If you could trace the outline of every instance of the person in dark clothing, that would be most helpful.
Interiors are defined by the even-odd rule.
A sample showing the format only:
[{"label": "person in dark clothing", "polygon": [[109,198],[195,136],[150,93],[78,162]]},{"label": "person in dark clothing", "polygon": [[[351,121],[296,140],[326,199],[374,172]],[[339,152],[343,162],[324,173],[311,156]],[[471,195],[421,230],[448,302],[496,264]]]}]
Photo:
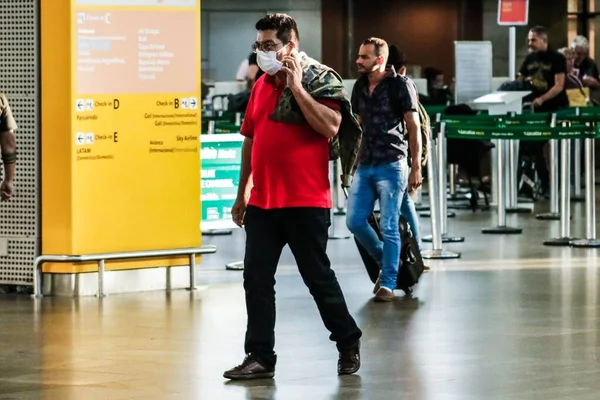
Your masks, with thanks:
[{"label": "person in dark clothing", "polygon": [[533,87],[536,96],[532,103],[537,111],[549,112],[568,107],[568,99],[564,87],[567,67],[566,58],[561,54],[553,49],[549,48],[547,32],[545,28],[541,27],[535,27],[530,30],[528,38],[530,53],[524,61],[519,71],[519,80],[529,80]]},{"label": "person in dark clothing", "polygon": [[590,91],[590,97],[597,102],[600,102],[600,74],[597,66],[594,60],[589,57],[590,43],[584,36],[578,35],[572,41],[570,45],[571,49],[575,52],[574,67],[575,75],[581,80],[585,87],[589,87]]},{"label": "person in dark clothing", "polygon": [[[412,232],[418,244],[420,250],[422,250],[422,243],[419,219],[418,213],[416,211],[414,202],[410,194],[406,192],[401,201],[400,213],[408,222]],[[407,68],[407,63],[405,54],[399,50],[396,45],[389,45],[389,53],[388,64],[393,66],[394,69],[399,76],[406,76]],[[419,101],[422,95],[418,93],[418,89],[413,80],[407,77],[408,89],[414,91],[415,98]]]},{"label": "person in dark clothing", "polygon": [[389,55],[388,64],[393,66],[397,74],[402,76],[406,75],[407,69],[407,64],[406,55],[398,49],[400,48],[393,44],[389,46]]},{"label": "person in dark clothing", "polygon": [[[528,36],[529,55],[525,59],[520,69],[517,81],[530,81],[534,94],[533,106],[535,112],[552,112],[569,107],[569,103],[565,88],[567,65],[566,59],[563,55],[549,47],[547,29],[541,26],[536,26],[529,31]],[[543,191],[547,198],[549,191],[549,169],[544,156],[544,148],[549,141],[522,142],[522,149],[533,153],[537,172],[541,182]]]},{"label": "person in dark clothing", "polygon": [[13,197],[14,191],[14,180],[17,157],[17,149],[15,132],[18,127],[5,94],[0,91],[0,156],[1,154],[4,170],[3,180],[0,185],[0,197],[1,201],[8,201]]},{"label": "person in dark clothing", "polygon": [[264,74],[263,70],[259,68],[257,60],[257,56],[256,52],[252,52],[248,59],[249,63],[249,66],[247,79],[248,89],[251,90],[255,82]]},{"label": "person in dark clothing", "polygon": [[424,71],[427,82],[428,105],[447,105],[452,103],[453,97],[452,93],[444,82],[444,76],[443,71],[432,67],[427,67]]},{"label": "person in dark clothing", "polygon": [[[361,45],[356,63],[361,76],[355,83],[351,98],[353,111],[360,116],[363,134],[356,170],[348,198],[347,215],[347,226],[361,244],[380,265],[381,272],[373,290],[377,302],[393,301],[399,267],[401,243],[399,228],[400,208],[407,191],[416,191],[422,184],[421,165],[421,154],[422,148],[417,93],[406,81],[398,79],[395,69],[388,65],[389,49],[387,42],[379,38],[369,38]],[[382,241],[368,222],[376,201],[379,202]],[[408,156],[409,145],[412,158],[409,173]]]}]

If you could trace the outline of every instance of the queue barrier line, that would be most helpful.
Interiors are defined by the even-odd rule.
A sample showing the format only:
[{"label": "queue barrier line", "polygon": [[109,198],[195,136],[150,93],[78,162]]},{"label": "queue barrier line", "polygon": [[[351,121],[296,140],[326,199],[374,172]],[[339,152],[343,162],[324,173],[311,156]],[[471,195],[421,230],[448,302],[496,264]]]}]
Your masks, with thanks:
[{"label": "queue barrier line", "polygon": [[[545,240],[543,245],[554,246],[566,246],[578,244],[582,244],[586,247],[595,247],[595,228],[587,227],[588,241],[582,242],[570,236],[570,181],[571,143],[577,140],[585,139],[586,147],[586,162],[594,159],[593,141],[600,137],[600,125],[588,121],[584,124],[572,126],[570,122],[565,120],[561,121],[560,126],[555,126],[557,118],[553,116],[550,126],[511,125],[497,126],[491,126],[460,124],[446,124],[444,132],[448,138],[480,140],[523,140],[527,141],[550,140],[552,151],[553,166],[557,168],[558,150],[558,144],[560,140],[562,150],[561,171],[561,190],[563,194],[560,198],[560,211],[559,218],[561,222],[561,237]],[[483,229],[482,233],[520,233],[520,229],[507,227],[505,221],[505,213],[503,202],[499,201],[498,208],[498,228]],[[595,224],[595,204],[587,204],[595,200],[595,194],[589,190],[586,196],[586,206],[587,224]],[[593,165],[586,164],[586,179],[593,177]],[[499,169],[502,170],[503,146],[499,147]],[[499,190],[503,187],[503,179],[498,179]],[[499,191],[499,198],[505,196]]]},{"label": "queue barrier line", "polygon": [[585,139],[595,139],[600,138],[600,126],[596,127],[588,125],[566,126],[551,127],[549,126],[493,126],[458,124],[448,124],[446,127],[446,135],[448,138],[463,139],[486,140],[502,139],[503,140],[523,140],[527,141],[544,140]]},{"label": "queue barrier line", "polygon": [[[550,124],[553,114],[523,114],[519,115],[506,116],[500,115],[474,115],[470,116],[456,115],[443,115],[440,120],[449,124],[459,124],[489,126],[494,125],[500,126],[507,125],[523,125],[546,126]],[[557,123],[568,122],[575,125],[589,123],[596,123],[600,122],[600,114],[586,115],[565,115],[561,116],[557,114]]]}]

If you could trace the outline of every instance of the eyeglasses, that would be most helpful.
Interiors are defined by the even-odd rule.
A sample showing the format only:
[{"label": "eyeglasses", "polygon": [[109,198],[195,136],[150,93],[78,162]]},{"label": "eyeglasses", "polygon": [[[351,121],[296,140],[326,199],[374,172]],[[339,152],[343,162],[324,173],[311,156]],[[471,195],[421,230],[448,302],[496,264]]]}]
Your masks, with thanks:
[{"label": "eyeglasses", "polygon": [[282,42],[276,43],[272,41],[267,41],[263,43],[257,42],[255,42],[251,47],[253,52],[262,51],[267,52],[272,51],[276,51],[278,46],[282,46],[286,45]]}]

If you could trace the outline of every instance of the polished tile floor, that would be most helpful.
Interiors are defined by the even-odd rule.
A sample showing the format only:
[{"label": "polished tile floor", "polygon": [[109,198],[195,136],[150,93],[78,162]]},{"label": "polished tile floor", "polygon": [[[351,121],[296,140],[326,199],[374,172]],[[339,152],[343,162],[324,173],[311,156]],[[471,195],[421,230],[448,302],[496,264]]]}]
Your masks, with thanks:
[{"label": "polished tile floor", "polygon": [[[222,371],[242,361],[245,310],[240,271],[226,271],[223,264],[242,259],[243,233],[237,230],[232,236],[206,237],[205,242],[221,245],[219,253],[206,259],[199,272],[200,288],[196,293],[181,291],[109,296],[106,300],[49,298],[37,303],[24,296],[0,296],[0,399],[116,400],[121,399],[303,399],[396,399],[469,400],[492,399],[595,400],[600,398],[600,324],[598,250],[544,247],[542,240],[559,235],[559,222],[538,221],[531,215],[510,215],[508,224],[524,228],[524,234],[511,236],[488,236],[480,234],[480,228],[494,225],[494,214],[459,210],[456,218],[449,220],[449,234],[465,236],[466,242],[446,246],[463,254],[460,260],[431,261],[432,272],[423,277],[412,299],[401,297],[389,304],[374,304],[371,299],[371,286],[351,239],[330,241],[330,254],[349,305],[364,332],[362,368],[356,376],[336,377],[337,353],[296,270],[290,253],[286,251],[278,272],[277,289],[278,320],[276,333],[279,362],[275,380],[231,384],[222,378]],[[584,234],[583,204],[573,205],[573,231],[576,236]],[[346,231],[341,217],[336,218],[336,231],[343,235]],[[429,233],[429,220],[423,220],[423,232]]]}]

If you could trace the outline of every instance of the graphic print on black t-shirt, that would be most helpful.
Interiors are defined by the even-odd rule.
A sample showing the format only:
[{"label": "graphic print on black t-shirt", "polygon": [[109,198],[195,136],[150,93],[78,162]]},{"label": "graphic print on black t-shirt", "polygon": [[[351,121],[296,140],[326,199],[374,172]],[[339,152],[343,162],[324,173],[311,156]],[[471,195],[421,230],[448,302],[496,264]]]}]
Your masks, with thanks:
[{"label": "graphic print on black t-shirt", "polygon": [[[547,51],[540,51],[529,54],[524,61],[519,73],[530,81],[535,90],[535,96],[538,97],[548,92],[555,84],[555,74],[566,73],[566,58],[561,54],[551,50]],[[568,98],[564,89],[553,98],[547,101],[543,104],[542,108],[546,110],[556,110],[568,106]]]}]

